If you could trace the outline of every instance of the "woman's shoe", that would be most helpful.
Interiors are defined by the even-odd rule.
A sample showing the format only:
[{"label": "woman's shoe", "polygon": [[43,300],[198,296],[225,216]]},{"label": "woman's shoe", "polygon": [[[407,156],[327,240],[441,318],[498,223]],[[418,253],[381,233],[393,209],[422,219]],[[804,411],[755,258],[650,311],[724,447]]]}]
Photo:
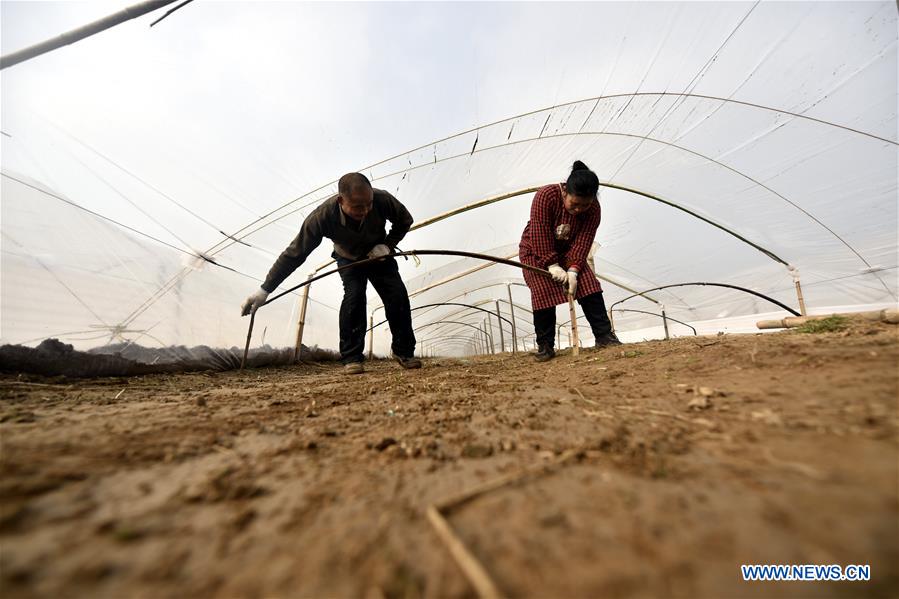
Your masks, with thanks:
[{"label": "woman's shoe", "polygon": [[534,355],[535,360],[538,362],[544,362],[552,359],[556,356],[553,347],[539,347],[537,352]]}]

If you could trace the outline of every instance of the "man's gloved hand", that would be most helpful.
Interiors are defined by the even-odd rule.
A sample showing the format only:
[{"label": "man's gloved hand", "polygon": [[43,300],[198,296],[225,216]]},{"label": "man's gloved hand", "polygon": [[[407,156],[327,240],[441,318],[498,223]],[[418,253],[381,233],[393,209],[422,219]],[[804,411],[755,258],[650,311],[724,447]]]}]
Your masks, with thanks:
[{"label": "man's gloved hand", "polygon": [[567,278],[568,294],[572,296],[576,296],[578,281],[578,271],[575,269],[569,269],[567,272]]},{"label": "man's gloved hand", "polygon": [[378,244],[372,248],[372,249],[367,255],[368,258],[381,258],[390,254],[391,252],[390,248],[385,244]]},{"label": "man's gloved hand", "polygon": [[255,312],[260,307],[264,304],[269,294],[269,293],[260,287],[259,289],[250,296],[247,299],[242,305],[241,310],[241,315],[245,316]]},{"label": "man's gloved hand", "polygon": [[548,267],[548,270],[552,276],[553,280],[559,283],[566,284],[568,280],[568,276],[565,270],[561,268],[558,264],[553,264]]}]

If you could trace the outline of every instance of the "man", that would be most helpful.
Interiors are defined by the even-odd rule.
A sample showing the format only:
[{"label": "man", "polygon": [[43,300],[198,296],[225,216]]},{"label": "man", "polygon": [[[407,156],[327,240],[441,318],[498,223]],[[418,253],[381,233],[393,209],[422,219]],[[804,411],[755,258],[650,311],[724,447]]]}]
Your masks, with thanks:
[{"label": "man", "polygon": [[[306,218],[297,236],[275,262],[260,289],[248,298],[242,306],[242,315],[248,315],[264,304],[267,298],[309,255],[326,236],[334,242],[333,256],[340,268],[362,259],[388,256],[411,228],[413,218],[407,209],[387,191],[373,189],[368,179],[360,173],[350,173],[341,177],[338,183],[338,194],[325,201]],[[364,346],[366,331],[366,282],[370,281],[382,300],[393,338],[392,347],[393,356],[405,369],[420,368],[422,362],[413,356],[416,342],[412,328],[409,298],[394,258],[390,257],[361,266],[348,268],[340,272],[344,290],[339,316],[340,353],[346,374],[359,374],[363,372]],[[386,221],[391,221],[391,231],[386,233]]]}]

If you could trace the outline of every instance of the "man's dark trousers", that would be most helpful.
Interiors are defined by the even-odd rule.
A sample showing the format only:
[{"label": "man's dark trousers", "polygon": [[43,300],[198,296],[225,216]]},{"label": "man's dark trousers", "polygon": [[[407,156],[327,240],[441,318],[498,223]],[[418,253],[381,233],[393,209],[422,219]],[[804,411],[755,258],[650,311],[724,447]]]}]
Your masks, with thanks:
[{"label": "man's dark trousers", "polygon": [[[407,290],[398,272],[398,266],[394,258],[386,258],[366,265],[345,269],[339,273],[343,282],[344,294],[339,314],[340,351],[342,363],[359,362],[364,361],[364,348],[367,326],[366,293],[369,280],[384,303],[385,314],[393,337],[392,350],[395,355],[402,357],[413,357],[416,342],[412,328],[410,305]],[[335,255],[338,267],[343,267],[354,262]]]}]

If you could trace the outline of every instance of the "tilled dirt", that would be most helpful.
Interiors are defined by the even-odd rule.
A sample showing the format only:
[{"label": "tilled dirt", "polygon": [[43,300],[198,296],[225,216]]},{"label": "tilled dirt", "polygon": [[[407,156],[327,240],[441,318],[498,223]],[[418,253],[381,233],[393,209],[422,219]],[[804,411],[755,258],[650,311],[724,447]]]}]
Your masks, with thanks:
[{"label": "tilled dirt", "polygon": [[[527,355],[506,354],[461,360],[431,358],[420,371],[405,371],[390,361],[369,363],[365,375],[345,376],[338,365],[308,365],[234,372],[76,380],[0,375],[0,587],[4,596],[171,597],[468,597],[475,593],[425,516],[426,507],[490,480],[548,463],[553,467],[477,497],[447,512],[448,523],[505,595],[539,597],[896,597],[899,592],[899,336],[891,324],[856,324],[844,332],[683,338],[589,351],[539,364]],[[870,582],[743,582],[740,564],[871,564]],[[556,464],[571,449],[576,457]]]}]

